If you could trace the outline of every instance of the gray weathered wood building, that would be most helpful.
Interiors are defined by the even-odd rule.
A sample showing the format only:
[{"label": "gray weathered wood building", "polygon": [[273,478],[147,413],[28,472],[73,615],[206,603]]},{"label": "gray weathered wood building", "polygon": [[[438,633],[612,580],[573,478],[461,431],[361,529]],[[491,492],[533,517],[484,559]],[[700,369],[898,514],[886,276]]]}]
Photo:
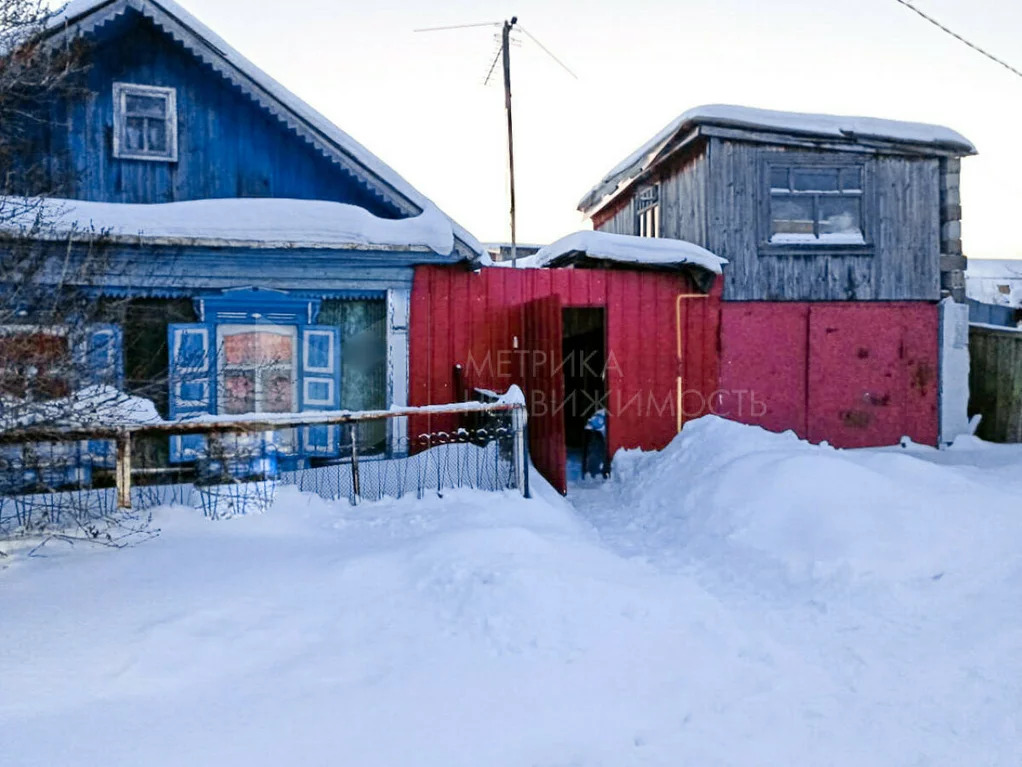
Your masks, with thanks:
[{"label": "gray weathered wood building", "polygon": [[687,110],[607,174],[578,204],[597,230],[622,234],[685,239],[728,260],[721,287],[721,377],[724,387],[755,387],[767,401],[766,415],[732,414],[777,430],[792,428],[811,439],[829,438],[850,445],[888,443],[906,434],[931,443],[964,427],[965,405],[961,395],[965,373],[941,365],[963,356],[968,341],[966,332],[943,333],[945,323],[960,326],[967,320],[957,306],[938,308],[942,298],[965,301],[959,184],[961,157],[975,153],[974,145],[955,131],[939,126],[869,118],[801,114],[719,105]]}]

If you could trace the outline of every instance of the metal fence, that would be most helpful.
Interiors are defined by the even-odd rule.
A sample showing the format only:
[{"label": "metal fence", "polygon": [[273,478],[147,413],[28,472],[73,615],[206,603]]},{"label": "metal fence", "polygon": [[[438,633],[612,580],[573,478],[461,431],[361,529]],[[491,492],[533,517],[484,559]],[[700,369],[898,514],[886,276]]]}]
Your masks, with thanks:
[{"label": "metal fence", "polygon": [[[181,504],[199,509],[213,519],[264,510],[273,503],[280,488],[291,486],[327,499],[357,503],[468,488],[528,493],[525,407],[517,404],[464,404],[365,412],[308,413],[278,417],[226,417],[115,428],[38,428],[0,433],[0,539],[69,531],[95,538],[144,524],[152,507]],[[195,447],[194,460],[181,464],[169,463],[169,440],[190,439]]]}]

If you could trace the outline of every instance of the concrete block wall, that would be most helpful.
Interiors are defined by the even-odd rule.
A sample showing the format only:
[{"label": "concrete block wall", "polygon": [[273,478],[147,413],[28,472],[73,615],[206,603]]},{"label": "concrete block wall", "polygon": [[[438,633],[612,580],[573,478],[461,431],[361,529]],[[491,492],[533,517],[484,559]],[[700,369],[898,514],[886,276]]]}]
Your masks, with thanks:
[{"label": "concrete block wall", "polygon": [[959,158],[945,158],[940,161],[939,183],[940,187],[940,272],[942,297],[951,297],[955,302],[965,303],[965,272],[967,260],[963,252],[961,234],[961,224],[962,212],[960,190],[961,162]]}]

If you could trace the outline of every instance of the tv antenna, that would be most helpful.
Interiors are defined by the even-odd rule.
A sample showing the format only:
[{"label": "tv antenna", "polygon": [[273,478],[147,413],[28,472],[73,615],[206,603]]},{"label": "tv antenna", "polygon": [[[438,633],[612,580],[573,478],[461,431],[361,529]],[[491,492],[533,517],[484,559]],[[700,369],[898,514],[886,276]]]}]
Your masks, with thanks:
[{"label": "tv antenna", "polygon": [[486,75],[483,84],[488,85],[494,73],[498,59],[502,61],[507,127],[508,159],[510,190],[510,222],[512,267],[517,268],[516,213],[511,86],[510,47],[521,42],[512,38],[512,29],[520,30],[563,69],[574,78],[578,79],[577,75],[524,27],[518,23],[518,16],[513,16],[508,20],[414,29],[415,32],[430,32],[482,27],[500,27],[500,44]]}]

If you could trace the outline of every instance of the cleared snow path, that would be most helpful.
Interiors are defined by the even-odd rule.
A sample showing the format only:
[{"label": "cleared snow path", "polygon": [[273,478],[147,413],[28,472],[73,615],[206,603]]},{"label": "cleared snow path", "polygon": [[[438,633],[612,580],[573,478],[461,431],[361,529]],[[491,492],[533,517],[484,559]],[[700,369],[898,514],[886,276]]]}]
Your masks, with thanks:
[{"label": "cleared snow path", "polygon": [[7,765],[401,765],[574,767],[604,765],[1018,765],[1022,703],[1022,520],[1021,450],[975,445],[952,451],[834,451],[714,419],[702,419],[661,454],[624,457],[610,485],[573,491],[577,510],[542,486],[535,501],[470,491],[350,507],[285,490],[269,513],[213,523],[183,508],[159,511],[160,538],[126,551],[54,548],[46,559],[10,558],[0,573],[0,763]]},{"label": "cleared snow path", "polygon": [[[1016,764],[1022,745],[1022,477],[1022,446],[990,445],[967,437],[946,452],[923,447],[846,451],[808,445],[794,438],[711,418],[695,422],[661,454],[629,453],[616,460],[614,481],[584,483],[570,490],[576,507],[615,552],[691,582],[740,614],[744,630],[767,639],[754,657],[778,671],[777,687],[762,692],[762,701],[789,722],[800,721],[795,738],[769,757],[732,757],[734,764],[810,763],[907,765]],[[808,745],[823,737],[833,747],[810,760],[795,744],[805,738]]]}]

